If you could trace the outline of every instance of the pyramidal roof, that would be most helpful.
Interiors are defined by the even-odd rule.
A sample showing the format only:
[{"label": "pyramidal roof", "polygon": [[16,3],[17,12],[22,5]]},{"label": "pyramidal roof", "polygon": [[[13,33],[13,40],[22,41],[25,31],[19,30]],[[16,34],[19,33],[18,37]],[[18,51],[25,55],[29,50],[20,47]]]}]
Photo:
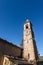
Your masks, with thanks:
[{"label": "pyramidal roof", "polygon": [[28,19],[26,19],[26,23],[29,23],[31,21]]}]

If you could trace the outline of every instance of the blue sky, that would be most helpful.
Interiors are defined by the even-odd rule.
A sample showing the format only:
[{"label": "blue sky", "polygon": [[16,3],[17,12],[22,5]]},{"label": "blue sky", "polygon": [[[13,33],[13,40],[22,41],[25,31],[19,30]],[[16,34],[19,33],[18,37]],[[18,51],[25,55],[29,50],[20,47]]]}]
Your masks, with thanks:
[{"label": "blue sky", "polygon": [[21,45],[20,44],[23,38],[23,26],[25,22],[26,19],[29,18],[33,25],[33,30],[35,35],[36,45],[37,43],[38,53],[39,51],[40,55],[43,55],[43,0],[0,0],[0,37],[4,39],[17,45]]}]

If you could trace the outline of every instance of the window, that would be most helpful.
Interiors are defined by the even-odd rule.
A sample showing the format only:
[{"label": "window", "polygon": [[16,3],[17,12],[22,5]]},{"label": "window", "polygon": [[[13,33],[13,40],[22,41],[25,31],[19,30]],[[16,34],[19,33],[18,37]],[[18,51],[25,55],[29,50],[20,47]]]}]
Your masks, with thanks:
[{"label": "window", "polygon": [[27,42],[28,43],[29,43],[28,39]]},{"label": "window", "polygon": [[28,26],[26,26],[26,29],[28,29]]},{"label": "window", "polygon": [[29,52],[28,54],[28,60],[30,57]]}]

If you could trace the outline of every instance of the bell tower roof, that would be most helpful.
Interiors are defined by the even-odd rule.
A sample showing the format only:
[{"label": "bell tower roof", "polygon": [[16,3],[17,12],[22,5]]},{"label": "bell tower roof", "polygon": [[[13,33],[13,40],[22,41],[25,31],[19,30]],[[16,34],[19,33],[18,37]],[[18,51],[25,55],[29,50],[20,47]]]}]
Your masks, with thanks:
[{"label": "bell tower roof", "polygon": [[30,20],[28,19],[27,18],[25,23],[30,23]]},{"label": "bell tower roof", "polygon": [[26,19],[26,21],[31,21],[28,19]]},{"label": "bell tower roof", "polygon": [[28,19],[26,19],[25,24],[29,23],[32,28],[32,24],[30,20]]}]

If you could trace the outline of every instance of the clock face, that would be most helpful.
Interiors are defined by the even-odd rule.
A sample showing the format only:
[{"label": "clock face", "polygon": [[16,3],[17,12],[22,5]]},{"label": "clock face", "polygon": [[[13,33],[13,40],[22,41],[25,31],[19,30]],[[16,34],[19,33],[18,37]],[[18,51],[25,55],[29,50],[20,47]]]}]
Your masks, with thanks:
[{"label": "clock face", "polygon": [[30,31],[28,29],[26,32],[27,37],[30,33]]}]

